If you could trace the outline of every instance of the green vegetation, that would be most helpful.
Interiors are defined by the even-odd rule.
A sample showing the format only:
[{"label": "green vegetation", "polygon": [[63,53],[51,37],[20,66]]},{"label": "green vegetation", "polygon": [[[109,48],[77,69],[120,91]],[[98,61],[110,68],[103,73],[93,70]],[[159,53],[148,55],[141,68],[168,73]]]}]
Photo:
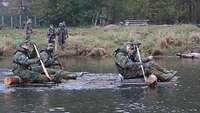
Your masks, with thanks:
[{"label": "green vegetation", "polygon": [[[70,37],[67,41],[66,48],[64,54],[68,53],[70,50],[73,54],[70,55],[84,55],[82,54],[78,54],[74,52],[81,51],[86,51],[88,52],[92,50],[92,48],[102,48],[106,50],[107,55],[112,55],[114,49],[118,47],[127,41],[136,40],[142,42],[141,50],[143,53],[148,54],[161,55],[159,54],[168,55],[172,55],[176,53],[192,49],[200,44],[200,30],[198,27],[190,25],[158,26],[130,27],[110,26],[100,27],[80,28],[74,27],[76,28],[70,28],[69,33],[70,31]],[[0,31],[0,38],[1,46],[5,47],[9,46],[10,48],[14,48],[16,44],[24,40],[23,34],[23,30],[17,29],[4,29]],[[34,29],[33,41],[37,43],[40,47],[44,47],[47,42],[46,37],[47,27],[42,29]]]},{"label": "green vegetation", "polygon": [[35,15],[42,18],[46,20],[50,23],[56,24],[64,20],[66,21],[68,25],[74,25],[78,26],[83,25],[91,25],[95,23],[97,19],[102,17],[106,19],[106,23],[117,23],[126,19],[148,19],[152,22],[157,24],[161,24],[166,23],[164,24],[185,23],[196,23],[200,22],[200,14],[199,16],[200,7],[198,7],[200,4],[199,0],[31,0],[30,3],[30,7],[29,9],[30,15]]}]

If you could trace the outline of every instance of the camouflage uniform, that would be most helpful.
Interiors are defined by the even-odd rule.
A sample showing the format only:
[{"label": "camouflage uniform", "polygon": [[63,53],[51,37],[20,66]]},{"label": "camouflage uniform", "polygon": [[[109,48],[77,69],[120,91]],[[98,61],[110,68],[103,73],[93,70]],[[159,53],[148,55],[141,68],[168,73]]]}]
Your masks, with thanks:
[{"label": "camouflage uniform", "polygon": [[[34,56],[36,55],[33,55],[30,51],[25,49],[20,46],[18,46],[16,51],[13,57],[13,61],[14,65],[13,70],[14,75],[16,75],[20,77],[24,82],[36,82],[42,75],[38,72],[41,71],[41,67],[40,69],[35,67],[34,65],[38,63],[39,61],[39,59]],[[38,71],[35,71],[36,70]]]},{"label": "camouflage uniform", "polygon": [[[64,45],[66,38],[68,38],[68,32],[67,34],[66,27],[63,23],[60,23],[59,26],[57,33],[58,37],[58,42],[62,49],[64,49]],[[67,36],[67,37],[66,37],[66,36]]]},{"label": "camouflage uniform", "polygon": [[69,37],[67,25],[66,27],[66,24],[64,20],[62,23],[65,30],[66,36],[67,39]]},{"label": "camouflage uniform", "polygon": [[52,43],[55,44],[56,32],[54,27],[52,26],[54,25],[50,25],[50,29],[49,27],[47,34],[48,39],[48,43]]},{"label": "camouflage uniform", "polygon": [[26,40],[30,40],[32,32],[33,32],[32,29],[32,21],[29,19],[26,24],[25,28],[26,32],[25,30],[26,36]]},{"label": "camouflage uniform", "polygon": [[126,47],[126,45],[121,48],[116,49],[114,54],[115,58],[115,63],[119,72],[125,79],[129,79],[133,78],[142,77],[143,75],[140,65],[143,65],[145,73],[146,76],[150,76],[148,75],[152,74],[156,75],[159,80],[162,81],[166,81],[170,79],[174,76],[176,72],[174,71],[167,71],[166,69],[162,68],[158,65],[149,59],[148,58],[144,58],[142,59],[142,63],[140,63],[138,58],[137,51],[135,51],[132,53],[131,54],[127,52]]},{"label": "camouflage uniform", "polygon": [[48,46],[52,46],[53,47],[48,47],[44,49],[41,50],[40,53],[41,58],[43,61],[46,67],[54,69],[61,69],[61,64],[59,62],[56,54],[54,54],[53,49],[54,49],[53,45],[49,44],[48,45]]},{"label": "camouflage uniform", "polygon": [[48,72],[56,78],[54,79],[74,79],[78,76],[73,74],[73,73],[62,70],[62,67],[57,57],[57,55],[55,55],[53,49],[54,51],[54,48],[52,44],[48,44],[48,47],[47,48],[40,51],[40,54],[41,58],[43,61]]}]

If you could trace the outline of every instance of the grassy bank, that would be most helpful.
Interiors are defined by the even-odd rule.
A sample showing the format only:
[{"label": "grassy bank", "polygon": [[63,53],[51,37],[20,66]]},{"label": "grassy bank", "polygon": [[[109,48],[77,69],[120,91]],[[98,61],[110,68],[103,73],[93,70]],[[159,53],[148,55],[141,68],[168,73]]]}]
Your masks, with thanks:
[{"label": "grassy bank", "polygon": [[[67,41],[66,46],[64,52],[60,52],[60,54],[65,55],[75,55],[79,56],[81,55],[85,56],[93,54],[102,55],[106,55],[110,56],[113,52],[112,51],[120,45],[127,41],[136,40],[142,42],[141,51],[146,54],[150,54],[159,55],[157,54],[166,55],[172,55],[178,52],[186,51],[196,47],[200,45],[200,28],[190,25],[185,25],[163,26],[155,26],[133,27],[125,27],[113,26],[109,26],[101,27],[79,28],[70,28],[69,33],[70,31],[70,37]],[[0,31],[0,43],[1,43],[0,47],[5,49],[8,53],[12,53],[17,43],[18,44],[24,40],[23,30],[17,29],[9,29],[5,28]],[[34,29],[33,40],[35,42],[41,47],[45,46],[47,42],[46,33],[48,28],[43,28],[41,29]]]}]

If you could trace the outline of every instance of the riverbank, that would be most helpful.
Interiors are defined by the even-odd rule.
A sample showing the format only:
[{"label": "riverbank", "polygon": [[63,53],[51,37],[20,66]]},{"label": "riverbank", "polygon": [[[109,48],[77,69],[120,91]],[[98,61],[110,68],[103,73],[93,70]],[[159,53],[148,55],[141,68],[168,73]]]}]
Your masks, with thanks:
[{"label": "riverbank", "polygon": [[[184,25],[162,26],[151,26],[123,27],[112,25],[107,25],[109,26],[101,27],[75,28],[70,28],[69,33],[70,35],[65,46],[64,52],[59,49],[58,53],[63,56],[95,56],[93,57],[102,56],[112,56],[113,50],[115,50],[118,46],[123,44],[123,42],[134,40],[138,40],[142,43],[141,48],[141,52],[146,54],[157,55],[173,55],[178,52],[188,51],[199,46],[200,42],[200,28],[192,25]],[[7,56],[12,55],[15,49],[15,46],[24,40],[23,30],[19,29],[11,29],[5,28],[0,31],[0,47],[2,51],[4,51],[3,55]],[[46,36],[47,28],[38,28],[33,30],[33,41],[37,43],[40,48],[45,47],[47,40]]]}]

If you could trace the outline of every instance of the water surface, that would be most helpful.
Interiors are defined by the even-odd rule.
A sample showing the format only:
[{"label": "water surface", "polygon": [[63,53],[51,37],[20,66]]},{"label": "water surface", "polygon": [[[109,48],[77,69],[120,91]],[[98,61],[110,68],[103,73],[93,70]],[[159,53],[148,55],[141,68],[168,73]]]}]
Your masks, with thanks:
[{"label": "water surface", "polygon": [[[137,87],[117,89],[103,89],[99,90],[94,89],[86,90],[69,90],[50,88],[5,88],[1,83],[0,88],[0,113],[200,113],[200,75],[199,77],[200,70],[200,60],[183,59],[175,58],[161,58],[156,60],[156,62],[165,67],[179,71],[177,75],[181,78],[178,79],[178,85],[175,87],[160,87],[153,89],[142,87]],[[117,73],[117,72],[112,59],[105,59],[99,60],[87,58],[62,58],[61,61],[65,68],[71,71],[77,72],[81,71],[85,71],[95,73]],[[2,67],[10,67],[10,60],[4,60],[0,62]]]}]

